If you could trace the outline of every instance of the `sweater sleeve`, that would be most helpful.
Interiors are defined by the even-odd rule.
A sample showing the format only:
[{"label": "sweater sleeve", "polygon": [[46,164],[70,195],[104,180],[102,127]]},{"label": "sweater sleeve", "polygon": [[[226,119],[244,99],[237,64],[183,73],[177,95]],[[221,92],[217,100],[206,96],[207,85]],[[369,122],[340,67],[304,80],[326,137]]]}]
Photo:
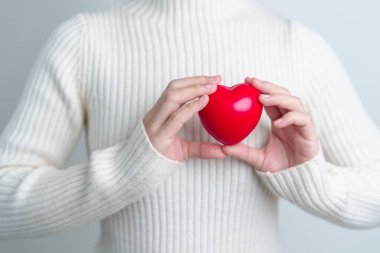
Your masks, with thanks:
[{"label": "sweater sleeve", "polygon": [[380,131],[364,109],[344,68],[333,50],[322,36],[304,25],[293,21],[292,28],[293,37],[297,42],[294,52],[300,55],[301,75],[304,87],[303,100],[306,110],[310,112],[319,137],[320,152],[313,158],[303,163],[276,173],[256,171],[264,183],[275,194],[291,202],[310,213],[339,225],[351,228],[366,228],[378,226],[380,221]]},{"label": "sweater sleeve", "polygon": [[86,28],[86,17],[81,13],[63,23],[52,33],[34,65],[16,109],[0,137],[0,240],[46,235],[71,229],[89,221],[99,220],[116,212],[131,203],[154,191],[182,162],[169,159],[159,153],[150,142],[141,118],[127,138],[115,145],[89,153],[89,160],[66,168],[62,168],[64,162],[78,140],[86,117],[86,111],[79,91],[81,66],[77,65],[80,60],[80,47]]}]

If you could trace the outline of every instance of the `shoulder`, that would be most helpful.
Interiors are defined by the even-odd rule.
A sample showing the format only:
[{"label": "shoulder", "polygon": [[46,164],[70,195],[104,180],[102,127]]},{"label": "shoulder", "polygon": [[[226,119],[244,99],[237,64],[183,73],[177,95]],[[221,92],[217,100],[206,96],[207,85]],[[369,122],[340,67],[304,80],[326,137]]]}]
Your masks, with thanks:
[{"label": "shoulder", "polygon": [[49,50],[53,49],[57,50],[69,45],[72,46],[78,42],[85,28],[86,24],[86,20],[83,14],[79,13],[65,20],[58,24],[55,28],[50,34],[46,41],[45,45],[44,50]]},{"label": "shoulder", "polygon": [[97,48],[106,46],[109,48],[118,40],[114,38],[120,38],[120,33],[125,30],[122,19],[126,16],[123,12],[124,9],[114,4],[97,11],[85,12],[80,12],[59,23],[48,36],[42,49],[41,57],[48,55],[51,58],[58,59],[60,55],[62,57],[66,60],[75,61],[78,65],[84,54],[89,54],[93,53],[93,48]]},{"label": "shoulder", "polygon": [[256,12],[257,16],[257,22],[261,25],[266,27],[269,33],[274,34],[283,38],[289,42],[289,45],[296,46],[326,47],[328,43],[324,36],[318,31],[302,22],[280,14],[273,10],[269,8],[259,4],[257,4],[257,8]]},{"label": "shoulder", "polygon": [[333,57],[336,57],[335,53],[332,47],[327,39],[318,31],[305,24],[295,20],[289,20],[289,29],[292,39],[293,44],[296,49],[300,50],[304,56],[316,57],[325,55],[329,55]]},{"label": "shoulder", "polygon": [[276,38],[281,40],[285,42],[283,46],[294,47],[302,45],[323,44],[327,42],[322,35],[316,30],[302,22],[286,16],[268,7],[264,6],[260,4],[257,4],[255,14],[251,17],[256,20],[253,22],[261,28],[265,28],[264,35],[268,35],[272,38]]}]

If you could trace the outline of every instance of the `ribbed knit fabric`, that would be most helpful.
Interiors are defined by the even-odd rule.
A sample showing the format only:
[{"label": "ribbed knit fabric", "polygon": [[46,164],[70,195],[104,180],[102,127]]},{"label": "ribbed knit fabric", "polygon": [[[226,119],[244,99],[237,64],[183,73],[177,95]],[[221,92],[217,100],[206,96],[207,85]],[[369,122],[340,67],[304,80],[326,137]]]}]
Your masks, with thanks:
[{"label": "ribbed knit fabric", "polygon": [[[279,197],[283,197],[306,211],[340,225],[358,228],[372,227],[380,223],[380,132],[363,108],[343,67],[330,47],[320,35],[300,23],[278,16],[251,0],[132,0],[118,4],[99,12],[81,13],[61,24],[51,36],[35,64],[17,108],[1,136],[0,143],[0,239],[10,239],[54,234],[72,229],[91,221],[101,220],[101,237],[97,246],[98,252],[148,253],[152,252],[169,253],[199,252],[206,253],[276,253],[281,251],[277,217]],[[289,89],[292,94],[301,98],[307,111],[311,112],[320,140],[321,152],[311,160],[277,173],[262,173],[241,160],[229,156],[224,159],[191,159],[185,162],[174,161],[160,154],[151,144],[142,123],[145,113],[152,107],[171,80],[188,76],[222,74],[222,84],[230,86],[243,81],[246,76],[253,76],[276,83]],[[188,140],[217,142],[203,129],[197,114],[181,128],[180,136]],[[243,142],[255,147],[264,147],[270,134],[270,119],[264,111],[258,126]],[[82,129],[87,137],[88,161],[64,168],[63,164],[77,142]]]}]

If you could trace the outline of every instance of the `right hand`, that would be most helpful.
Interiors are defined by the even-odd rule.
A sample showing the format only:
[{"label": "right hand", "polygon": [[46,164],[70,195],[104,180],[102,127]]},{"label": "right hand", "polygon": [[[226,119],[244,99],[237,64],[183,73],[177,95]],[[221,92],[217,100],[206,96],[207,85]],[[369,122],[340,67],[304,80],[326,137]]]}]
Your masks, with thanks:
[{"label": "right hand", "polygon": [[[225,158],[227,156],[222,149],[222,145],[206,142],[194,142],[181,139],[178,135],[178,133],[186,122],[196,113],[207,105],[209,99],[208,95],[216,91],[217,84],[221,81],[221,76],[218,75],[213,78],[208,76],[196,76],[172,80],[162,94],[155,104],[145,115],[143,122],[146,132],[152,144],[161,154],[170,159],[182,162],[192,157],[207,159]],[[213,84],[212,90],[207,88],[206,84]]]}]

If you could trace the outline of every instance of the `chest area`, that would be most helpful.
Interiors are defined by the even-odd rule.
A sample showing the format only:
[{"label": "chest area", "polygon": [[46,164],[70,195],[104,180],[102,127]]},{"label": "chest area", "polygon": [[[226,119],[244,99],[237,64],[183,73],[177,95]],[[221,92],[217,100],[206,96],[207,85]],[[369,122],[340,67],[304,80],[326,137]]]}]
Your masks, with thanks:
[{"label": "chest area", "polygon": [[[146,112],[153,107],[171,80],[199,75],[208,75],[221,74],[222,78],[221,84],[228,86],[243,82],[245,76],[254,76],[263,80],[270,81],[287,88],[295,94],[299,94],[297,71],[293,62],[291,50],[286,48],[288,42],[286,37],[272,39],[259,30],[252,32],[253,28],[244,23],[240,26],[228,25],[222,27],[214,25],[194,26],[166,26],[143,23],[139,23],[139,29],[125,26],[122,34],[100,31],[94,38],[94,43],[88,50],[89,58],[85,64],[85,81],[89,88],[86,93],[88,103],[88,141],[91,149],[103,148],[114,144],[126,138]],[[202,127],[199,119],[196,115],[185,124],[180,134],[183,138],[195,140],[213,140]],[[260,146],[264,144],[268,135],[270,127],[270,121],[264,110],[263,115],[257,127],[247,138],[245,142]]]}]

